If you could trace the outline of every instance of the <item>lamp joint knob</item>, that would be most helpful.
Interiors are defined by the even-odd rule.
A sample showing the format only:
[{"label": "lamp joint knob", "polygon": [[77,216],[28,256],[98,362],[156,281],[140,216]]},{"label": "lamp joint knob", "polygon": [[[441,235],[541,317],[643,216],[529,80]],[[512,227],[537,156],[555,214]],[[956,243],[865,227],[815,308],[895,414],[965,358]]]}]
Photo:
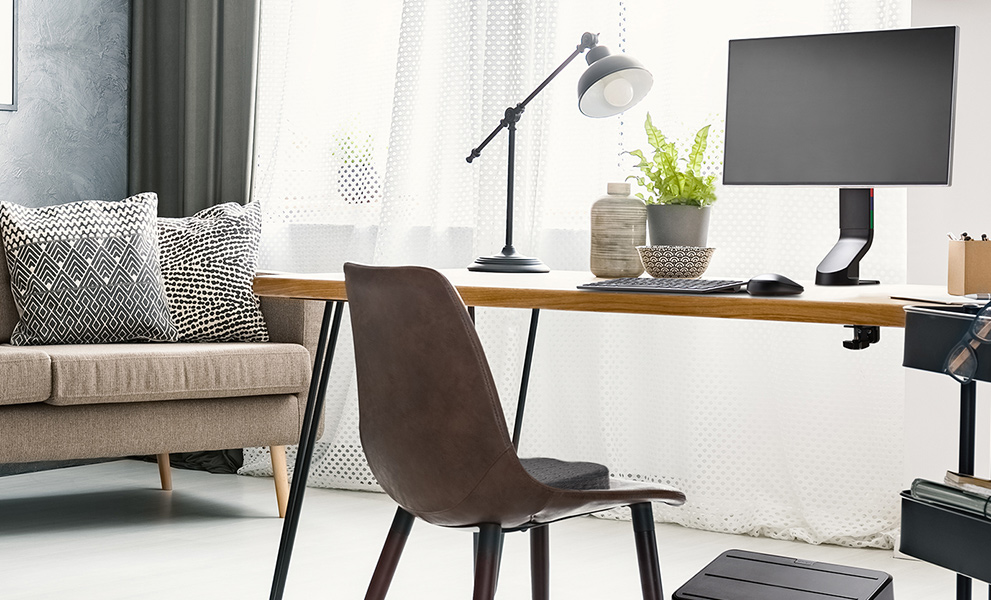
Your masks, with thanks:
[{"label": "lamp joint knob", "polygon": [[594,34],[589,32],[585,32],[582,36],[580,44],[576,48],[577,52],[582,52],[585,50],[595,47],[598,42],[598,34]]},{"label": "lamp joint knob", "polygon": [[502,122],[503,127],[508,127],[513,124],[518,123],[525,108],[524,104],[519,104],[516,106],[507,108],[505,112],[505,117]]}]

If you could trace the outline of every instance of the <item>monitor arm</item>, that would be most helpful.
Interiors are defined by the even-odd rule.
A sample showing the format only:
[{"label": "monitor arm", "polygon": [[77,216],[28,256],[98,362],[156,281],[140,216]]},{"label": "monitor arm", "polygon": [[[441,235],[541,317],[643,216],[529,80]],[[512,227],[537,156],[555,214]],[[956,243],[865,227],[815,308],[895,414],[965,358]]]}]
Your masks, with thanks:
[{"label": "monitor arm", "polygon": [[839,193],[840,205],[839,209],[840,233],[838,241],[820,263],[817,268],[815,284],[820,285],[843,285],[878,284],[878,280],[863,280],[859,278],[859,263],[870,247],[873,239],[873,202],[874,196],[872,188],[840,188]]}]

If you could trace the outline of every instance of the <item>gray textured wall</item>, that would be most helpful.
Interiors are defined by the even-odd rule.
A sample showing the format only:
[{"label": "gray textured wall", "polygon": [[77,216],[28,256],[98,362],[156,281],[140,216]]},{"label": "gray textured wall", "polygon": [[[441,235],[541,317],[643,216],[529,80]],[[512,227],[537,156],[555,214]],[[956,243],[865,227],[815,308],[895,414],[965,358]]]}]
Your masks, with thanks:
[{"label": "gray textured wall", "polygon": [[127,159],[129,55],[129,0],[18,0],[18,83],[16,112],[0,111],[0,199],[30,206],[39,206],[85,199],[120,199],[126,195]]}]

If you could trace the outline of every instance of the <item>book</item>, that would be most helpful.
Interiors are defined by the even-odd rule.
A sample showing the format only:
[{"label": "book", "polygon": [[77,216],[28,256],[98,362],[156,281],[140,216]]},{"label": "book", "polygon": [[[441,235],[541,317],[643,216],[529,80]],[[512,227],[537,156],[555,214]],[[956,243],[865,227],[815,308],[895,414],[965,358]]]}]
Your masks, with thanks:
[{"label": "book", "polygon": [[966,492],[951,486],[916,478],[911,487],[911,495],[917,499],[963,511],[986,518],[991,518],[989,511],[991,504],[991,497],[977,495]]},{"label": "book", "polygon": [[945,484],[971,493],[983,496],[991,496],[991,480],[980,478],[970,475],[963,475],[948,470],[944,479]]}]

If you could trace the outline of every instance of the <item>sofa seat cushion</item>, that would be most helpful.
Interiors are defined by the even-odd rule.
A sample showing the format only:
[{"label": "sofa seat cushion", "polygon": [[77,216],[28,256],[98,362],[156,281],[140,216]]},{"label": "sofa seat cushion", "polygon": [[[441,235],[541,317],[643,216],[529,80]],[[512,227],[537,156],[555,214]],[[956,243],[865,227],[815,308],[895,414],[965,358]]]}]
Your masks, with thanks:
[{"label": "sofa seat cushion", "polygon": [[305,394],[308,385],[310,370],[309,352],[301,345],[281,343],[232,343],[139,343],[51,346],[35,347],[50,355],[52,372],[51,394],[47,402],[54,405],[71,405],[157,401],[204,398],[224,398],[281,394]]},{"label": "sofa seat cushion", "polygon": [[7,405],[40,402],[46,401],[51,394],[51,362],[48,354],[35,348],[16,347],[8,345],[0,345],[0,401],[0,405]]}]

